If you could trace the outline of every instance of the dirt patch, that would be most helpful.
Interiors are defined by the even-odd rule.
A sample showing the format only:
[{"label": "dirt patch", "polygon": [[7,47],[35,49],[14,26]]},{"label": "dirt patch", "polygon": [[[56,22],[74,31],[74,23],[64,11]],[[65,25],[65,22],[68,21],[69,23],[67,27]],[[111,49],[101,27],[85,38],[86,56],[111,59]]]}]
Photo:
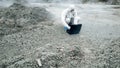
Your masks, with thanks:
[{"label": "dirt patch", "polygon": [[0,36],[2,36],[15,33],[19,32],[24,29],[24,27],[30,26],[31,25],[35,25],[43,21],[48,21],[52,18],[51,15],[52,17],[51,13],[48,12],[45,8],[41,7],[32,7],[34,8],[30,7],[27,7],[23,5],[15,3],[9,7],[0,9]]},{"label": "dirt patch", "polygon": [[[41,60],[42,67],[41,65],[40,67],[35,59],[37,58],[25,58],[26,56],[24,55],[18,56],[11,58],[3,60],[2,61],[1,67],[8,68],[52,68],[50,67],[55,68],[61,68],[63,67],[68,68],[70,67],[75,68],[80,67],[80,64],[84,56],[84,52],[78,47],[74,46],[73,45],[71,50],[71,48],[63,49],[65,48],[58,48],[57,47],[56,52],[48,51],[50,52],[39,51],[35,54],[35,52],[31,53],[33,55],[34,53],[35,55],[33,56],[35,56]],[[26,55],[29,56],[31,55]]]},{"label": "dirt patch", "polygon": [[102,67],[107,68],[119,68],[120,67],[119,63],[120,65],[120,53],[119,55],[120,51],[120,38],[116,39],[115,39],[109,42],[111,43],[104,45],[103,46],[100,50],[100,52],[99,50],[96,54],[97,60],[96,58],[97,62],[100,62],[96,65],[100,68],[100,67],[104,68]]},{"label": "dirt patch", "polygon": [[82,62],[81,61],[84,55],[83,54],[80,49],[75,48],[75,50],[73,47],[73,50],[70,50],[62,52],[62,51],[58,53],[55,54],[53,53],[49,55],[46,54],[46,55],[41,56],[42,60],[41,61],[43,62],[43,66],[41,67],[46,68],[51,68],[52,67],[57,68],[64,67],[68,68],[71,67],[75,67],[75,68],[80,65],[78,64]]},{"label": "dirt patch", "polygon": [[[119,17],[111,14],[114,13],[110,11],[103,13],[105,9],[99,10],[95,7],[95,13],[92,12],[94,11],[89,11],[89,6],[91,5],[89,5],[84,8],[86,10],[82,10],[80,9],[79,13],[84,14],[79,16],[85,18],[81,20],[81,23],[83,23],[83,26],[81,31],[80,34],[74,35],[68,35],[63,29],[63,25],[57,23],[61,21],[59,19],[55,22],[56,24],[51,23],[51,21],[42,21],[38,19],[32,19],[32,14],[30,14],[30,17],[26,15],[25,16],[15,16],[21,19],[17,19],[17,23],[18,25],[14,25],[14,15],[12,17],[8,15],[6,19],[9,22],[3,25],[5,30],[11,29],[15,29],[15,30],[19,28],[20,31],[16,30],[20,33],[11,33],[11,35],[4,35],[4,37],[0,38],[0,68],[120,68],[120,54],[119,56],[120,50],[120,43],[120,37],[119,28]],[[49,10],[54,10],[50,12],[53,12],[55,9],[55,15],[60,13],[61,12],[59,8],[55,6],[56,7],[48,7]],[[24,10],[29,8],[31,12],[34,11],[33,9],[32,11],[32,7],[26,7],[22,6],[20,7]],[[36,60],[36,59],[40,59],[41,63],[42,66],[39,66],[37,61]],[[95,15],[96,12],[98,17],[92,18],[90,14]],[[15,9],[13,5],[8,8]],[[38,10],[39,10],[39,8],[35,8],[35,10]],[[28,10],[26,10],[25,14],[27,14]],[[16,10],[15,12],[21,13]],[[39,13],[35,11],[35,14]],[[93,20],[89,20],[90,17]],[[17,26],[19,25],[23,25],[24,26]],[[109,15],[111,16],[105,16],[107,15],[105,14]],[[33,15],[33,18],[35,16],[37,15]],[[5,16],[4,18],[0,18],[4,20]],[[29,23],[26,21],[28,19]],[[36,22],[35,24],[32,22]],[[103,12],[98,12],[101,11]],[[11,22],[10,24],[8,23]]]}]

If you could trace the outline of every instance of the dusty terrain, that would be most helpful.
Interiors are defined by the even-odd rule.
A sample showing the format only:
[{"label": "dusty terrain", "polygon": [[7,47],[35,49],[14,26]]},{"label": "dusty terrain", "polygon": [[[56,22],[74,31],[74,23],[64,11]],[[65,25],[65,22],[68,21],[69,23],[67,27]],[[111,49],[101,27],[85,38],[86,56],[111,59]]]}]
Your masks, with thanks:
[{"label": "dusty terrain", "polygon": [[[24,27],[24,24],[20,26],[15,25],[11,27],[7,28],[8,26],[6,28],[6,24],[3,26],[5,27],[1,26],[1,31],[2,33],[0,39],[0,68],[120,68],[120,7],[118,4],[117,6],[111,5],[99,5],[95,4],[91,5],[87,4],[82,4],[80,5],[76,4],[77,10],[78,10],[78,14],[81,18],[81,22],[83,25],[80,34],[74,35],[70,35],[65,32],[61,23],[60,18],[61,13],[64,9],[68,7],[68,4],[65,5],[61,4],[37,4],[33,3],[29,5],[26,5],[33,8],[36,7],[44,7],[51,14],[53,18],[50,20],[49,19],[41,21],[41,20],[36,21],[36,17],[34,22],[33,20],[33,23],[29,23],[25,18],[25,22],[23,18],[19,20],[26,23]],[[36,60],[36,59],[40,59],[42,66],[39,66]],[[27,20],[32,21],[29,19],[29,15],[27,19]],[[30,16],[30,18],[35,16],[33,15],[34,16]],[[35,12],[37,13],[39,14],[39,12]],[[1,21],[3,21],[2,18]],[[6,32],[3,31],[6,30]],[[18,16],[19,18],[19,13]],[[4,30],[2,29],[5,28]],[[16,31],[13,30],[15,29]]]}]

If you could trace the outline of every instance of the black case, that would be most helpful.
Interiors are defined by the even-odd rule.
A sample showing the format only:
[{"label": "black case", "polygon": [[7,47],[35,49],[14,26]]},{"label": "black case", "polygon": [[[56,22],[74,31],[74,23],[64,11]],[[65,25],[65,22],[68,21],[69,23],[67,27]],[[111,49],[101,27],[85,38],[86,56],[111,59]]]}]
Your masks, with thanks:
[{"label": "black case", "polygon": [[83,24],[79,24],[75,25],[68,25],[72,28],[66,31],[66,32],[71,35],[74,34],[78,34],[80,32],[82,25]]}]

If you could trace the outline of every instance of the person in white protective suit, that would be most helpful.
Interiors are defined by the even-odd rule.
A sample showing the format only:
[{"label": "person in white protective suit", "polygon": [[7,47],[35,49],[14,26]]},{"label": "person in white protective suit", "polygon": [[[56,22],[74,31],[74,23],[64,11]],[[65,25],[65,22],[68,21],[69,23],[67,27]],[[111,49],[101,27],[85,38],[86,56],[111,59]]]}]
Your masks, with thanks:
[{"label": "person in white protective suit", "polygon": [[61,15],[62,22],[64,26],[65,31],[66,30],[69,30],[71,28],[70,25],[75,24],[77,25],[79,21],[80,18],[77,16],[77,12],[74,5],[71,5],[70,7],[66,9],[62,12],[62,17]]}]

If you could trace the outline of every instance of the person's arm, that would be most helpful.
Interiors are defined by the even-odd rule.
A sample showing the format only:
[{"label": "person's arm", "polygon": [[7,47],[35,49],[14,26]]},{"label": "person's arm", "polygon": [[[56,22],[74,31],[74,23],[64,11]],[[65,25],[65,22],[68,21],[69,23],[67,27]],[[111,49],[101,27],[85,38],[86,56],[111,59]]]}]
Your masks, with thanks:
[{"label": "person's arm", "polygon": [[75,9],[74,14],[74,23],[72,24],[78,24],[79,23],[81,18],[79,16],[78,18],[77,11]]},{"label": "person's arm", "polygon": [[70,27],[66,22],[65,15],[66,17],[67,9],[63,11],[61,15],[62,25],[63,23],[64,27],[68,27],[66,28],[70,29]]},{"label": "person's arm", "polygon": [[76,16],[74,19],[74,24],[76,25],[80,23],[80,17]]}]

